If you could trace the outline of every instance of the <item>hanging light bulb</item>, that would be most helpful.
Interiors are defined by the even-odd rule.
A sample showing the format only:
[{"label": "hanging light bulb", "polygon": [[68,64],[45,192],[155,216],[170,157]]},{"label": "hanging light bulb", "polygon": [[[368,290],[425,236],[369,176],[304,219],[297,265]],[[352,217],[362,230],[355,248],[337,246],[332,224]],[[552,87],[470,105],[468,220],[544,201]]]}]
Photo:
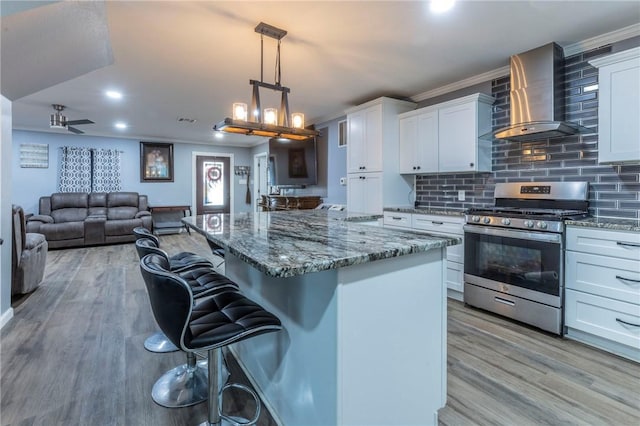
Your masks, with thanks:
[{"label": "hanging light bulb", "polygon": [[233,119],[236,120],[240,120],[247,121],[247,104],[245,103],[233,103]]},{"label": "hanging light bulb", "polygon": [[302,113],[293,113],[291,117],[292,125],[293,128],[301,129],[304,128],[304,114]]},{"label": "hanging light bulb", "polygon": [[276,125],[277,123],[277,109],[275,108],[265,108],[264,111],[264,123],[267,124]]}]

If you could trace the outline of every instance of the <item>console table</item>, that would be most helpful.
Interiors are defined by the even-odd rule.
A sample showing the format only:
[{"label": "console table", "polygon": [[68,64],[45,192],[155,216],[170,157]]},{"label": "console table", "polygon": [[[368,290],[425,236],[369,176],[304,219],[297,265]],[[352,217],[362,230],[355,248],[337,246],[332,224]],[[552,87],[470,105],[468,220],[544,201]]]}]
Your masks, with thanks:
[{"label": "console table", "polygon": [[263,195],[260,204],[262,211],[291,210],[313,209],[322,203],[321,196],[294,196],[272,195]]},{"label": "console table", "polygon": [[191,205],[174,205],[172,206],[149,206],[149,211],[151,212],[153,220],[153,226],[154,230],[179,229],[184,228],[190,235],[190,230],[181,220],[182,217],[192,216]]}]

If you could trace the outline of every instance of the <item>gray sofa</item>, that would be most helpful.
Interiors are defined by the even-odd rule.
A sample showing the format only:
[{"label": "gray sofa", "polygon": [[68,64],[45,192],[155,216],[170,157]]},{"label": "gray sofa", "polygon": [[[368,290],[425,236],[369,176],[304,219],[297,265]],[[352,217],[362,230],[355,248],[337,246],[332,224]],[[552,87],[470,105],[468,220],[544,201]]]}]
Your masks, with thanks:
[{"label": "gray sofa", "polygon": [[27,232],[39,233],[44,235],[50,248],[58,248],[108,244],[135,241],[135,237],[132,232],[133,228],[141,226],[152,230],[152,218],[148,208],[147,196],[132,192],[111,192],[109,193],[55,193],[50,196],[41,197],[39,203],[39,214],[27,219]]}]

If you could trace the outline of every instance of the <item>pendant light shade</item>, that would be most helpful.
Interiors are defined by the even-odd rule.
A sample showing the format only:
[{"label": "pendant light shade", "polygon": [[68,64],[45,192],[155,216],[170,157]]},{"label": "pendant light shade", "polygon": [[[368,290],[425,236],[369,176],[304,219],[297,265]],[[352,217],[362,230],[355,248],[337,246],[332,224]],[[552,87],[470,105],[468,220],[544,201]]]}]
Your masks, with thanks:
[{"label": "pendant light shade", "polygon": [[[263,52],[264,36],[276,39],[278,44],[276,59],[277,74],[275,84],[264,83],[261,68],[261,81],[249,80],[252,87],[252,97],[250,107],[243,103],[233,103],[232,118],[226,118],[212,128],[217,131],[257,136],[284,138],[296,140],[301,140],[318,136],[319,132],[304,128],[304,114],[300,113],[290,114],[288,99],[289,88],[280,84],[280,50],[281,40],[287,33],[286,31],[261,22],[254,30],[261,35],[261,67],[263,63]],[[260,88],[265,88],[282,93],[280,108],[269,108],[261,109],[260,96]]]}]

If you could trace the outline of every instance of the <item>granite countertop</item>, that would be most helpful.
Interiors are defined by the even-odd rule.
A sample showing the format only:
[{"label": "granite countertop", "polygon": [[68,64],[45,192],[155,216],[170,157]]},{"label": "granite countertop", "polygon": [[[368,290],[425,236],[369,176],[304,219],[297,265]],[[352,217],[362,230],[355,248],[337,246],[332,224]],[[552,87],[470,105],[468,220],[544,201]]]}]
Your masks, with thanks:
[{"label": "granite countertop", "polygon": [[353,222],[354,218],[375,217],[370,215],[360,215],[337,211],[315,210],[298,210],[294,211],[202,215],[183,218],[183,222],[201,234],[267,275],[277,277],[288,277],[365,263],[377,260],[421,252],[461,243],[462,239],[401,231]]},{"label": "granite countertop", "polygon": [[564,221],[566,225],[613,230],[617,230],[635,232],[640,232],[640,221],[632,219],[622,219],[598,217],[590,217],[584,219]]},{"label": "granite countertop", "polygon": [[411,213],[429,215],[459,216],[465,216],[465,209],[448,209],[444,208],[440,209],[435,208],[421,207],[401,206],[399,207],[386,207],[382,210],[387,211],[396,212]]}]

